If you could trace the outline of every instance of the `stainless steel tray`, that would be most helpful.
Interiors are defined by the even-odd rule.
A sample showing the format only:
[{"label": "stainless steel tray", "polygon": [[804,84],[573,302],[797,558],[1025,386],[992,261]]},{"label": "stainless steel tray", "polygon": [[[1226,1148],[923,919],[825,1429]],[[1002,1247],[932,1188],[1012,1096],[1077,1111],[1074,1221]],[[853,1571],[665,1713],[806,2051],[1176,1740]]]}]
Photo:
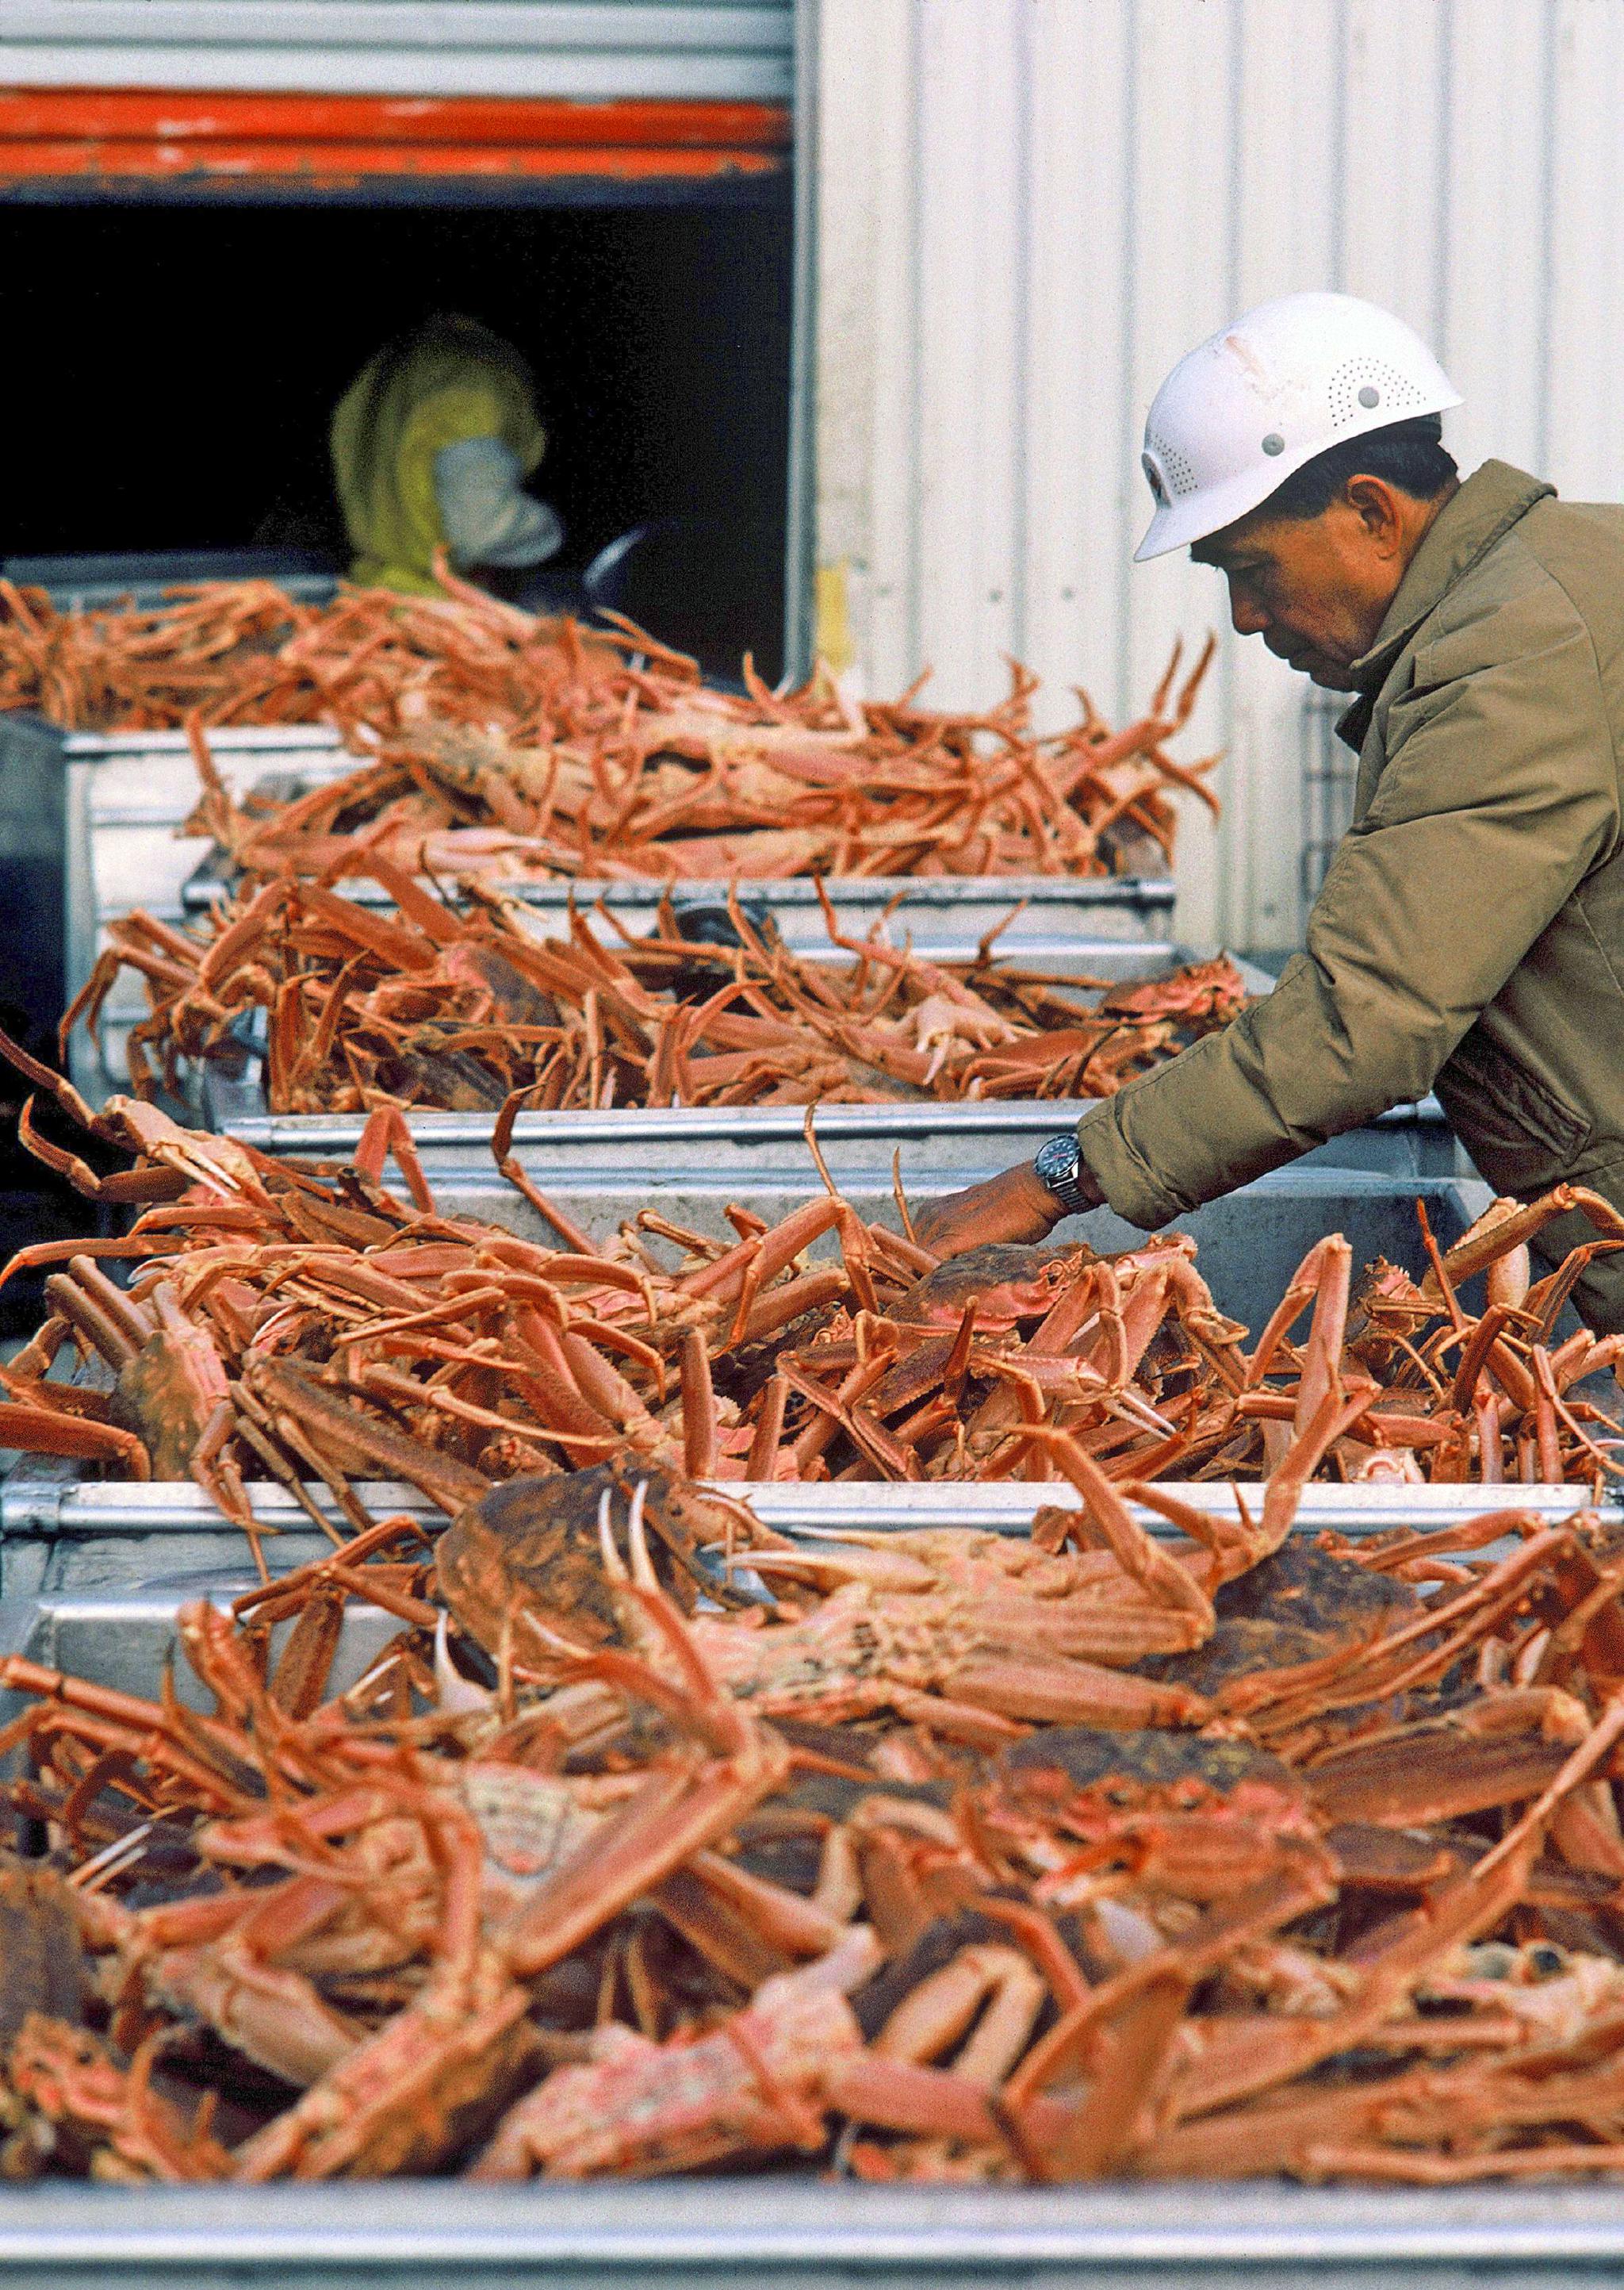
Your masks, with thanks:
[{"label": "stainless steel tray", "polygon": [[[198,799],[198,782],[185,733],[178,732],[70,733],[30,710],[0,711],[0,844],[5,854],[8,909],[28,917],[28,928],[12,936],[9,991],[38,1029],[48,1029],[89,976],[107,920],[139,903],[180,918],[180,889],[210,842],[179,838],[179,829]],[[306,776],[323,768],[323,750],[340,747],[337,731],[318,727],[279,727],[272,731],[230,730],[216,733],[219,768],[235,785],[262,777],[268,765],[295,760]],[[90,1093],[110,1085],[88,1037],[81,1033],[75,1045],[74,1079]],[[115,1029],[125,1029],[147,1007],[139,980],[122,981]]]},{"label": "stainless steel tray", "polygon": [[[193,1707],[208,1710],[212,1700],[193,1675],[178,1648],[175,1626],[180,1606],[201,1598],[222,1605],[254,1587],[258,1579],[249,1563],[231,1566],[187,1569],[137,1584],[41,1591],[34,1597],[0,1597],[0,1654],[12,1654],[150,1700],[161,1696],[165,1669],[172,1671],[177,1694]],[[342,1692],[358,1681],[403,1626],[395,1615],[355,1600],[345,1610],[332,1674],[332,1690]],[[280,1650],[280,1633],[273,1633],[273,1656]]]},{"label": "stainless steel tray", "polygon": [[[1101,877],[1046,876],[884,877],[827,877],[824,887],[844,930],[860,937],[894,905],[898,924],[922,939],[932,931],[941,941],[974,941],[1024,904],[999,941],[1006,948],[1066,937],[1143,941],[1170,935],[1177,893],[1173,877]],[[564,926],[572,903],[581,912],[602,902],[629,932],[652,929],[666,888],[724,903],[731,885],[724,879],[604,881],[583,877],[508,882],[500,885],[542,916]],[[804,949],[827,943],[827,927],[816,883],[810,877],[770,878],[740,878],[752,901],[766,903],[787,944]],[[187,913],[204,912],[229,886],[216,861],[204,861],[182,887],[181,904]],[[381,885],[364,878],[346,878],[339,886],[344,896],[365,906],[391,907],[393,901]]]},{"label": "stainless steel tray", "polygon": [[[53,729],[66,783],[65,868],[67,994],[70,999],[87,980],[108,922],[138,906],[177,925],[184,919],[183,888],[212,846],[207,837],[185,837],[180,831],[199,800],[199,783],[187,734],[180,730],[65,733]],[[206,735],[217,770],[240,793],[278,766],[308,785],[355,769],[362,758],[344,750],[340,732],[325,725],[212,728]],[[147,1013],[141,981],[125,973],[108,998],[101,1060],[83,1029],[74,1037],[72,1072],[77,1086],[98,1101],[109,1091],[127,1087],[122,1043],[131,1025]]]},{"label": "stainless steel tray", "polygon": [[231,2290],[268,2283],[282,2290],[401,2290],[405,2284],[559,2290],[1191,2290],[1220,2284],[1236,2290],[1611,2290],[1624,2271],[1624,2191],[1603,2187],[1526,2186],[1434,2193],[1401,2190],[1315,2190],[1271,2182],[1026,2189],[865,2187],[779,2172],[754,2177],[582,2186],[474,2187],[443,2182],[256,2188],[107,2189],[48,2184],[0,2194],[0,2281],[98,2290],[114,2281],[148,2290]]},{"label": "stainless steel tray", "polygon": [[[1024,940],[1006,951],[1021,963],[1045,970],[1061,981],[1131,981],[1163,973],[1198,958],[1190,949],[1164,940],[1133,941],[1064,937]],[[217,1129],[255,1119],[281,1125],[309,1119],[339,1139],[360,1133],[359,1117],[269,1116],[266,1111],[260,1061],[251,1057],[241,1080],[228,1080],[218,1065],[205,1065],[196,1082],[204,1125]],[[926,961],[967,965],[977,959],[977,942],[962,935],[941,940],[909,935],[913,950]],[[852,957],[825,936],[820,943],[802,949],[804,958],[834,965],[852,961]],[[1269,992],[1273,979],[1255,965],[1242,960],[1236,965],[1247,991],[1257,997]],[[490,1135],[492,1117],[463,1117],[474,1142]],[[606,943],[616,944],[615,934],[598,921],[596,935]],[[571,1114],[551,1117],[563,1125],[580,1117]],[[901,933],[894,929],[887,933],[889,943],[896,944]],[[296,1143],[265,1149],[302,1150]],[[548,918],[556,931],[564,930],[563,919]],[[345,1151],[342,1141],[321,1150]],[[767,1109],[739,1109],[747,1113]],[[587,916],[589,929],[596,918]],[[1092,1006],[1087,998],[1078,1007]]]},{"label": "stainless steel tray", "polygon": [[[34,1602],[89,1602],[105,1621],[108,1602],[138,1595],[149,1624],[191,1597],[234,1597],[257,1580],[243,1533],[192,1484],[130,1484],[75,1480],[52,1467],[23,1465],[0,1490],[0,1603],[7,1612]],[[1020,1535],[1042,1504],[1072,1500],[1066,1488],[1032,1483],[893,1485],[745,1485],[731,1481],[727,1489],[781,1533],[953,1527]],[[1418,1486],[1324,1484],[1307,1487],[1298,1510],[1297,1530],[1308,1534],[1330,1529],[1355,1537],[1408,1525],[1434,1528],[1495,1510],[1532,1510],[1551,1522],[1569,1517],[1584,1500],[1584,1490],[1562,1485]],[[250,1491],[255,1516],[268,1531],[263,1544],[273,1573],[286,1572],[330,1549],[284,1489],[258,1483]],[[400,1514],[436,1527],[444,1516],[414,1489],[380,1483],[358,1489],[370,1512],[377,1517]],[[1169,1483],[1181,1499],[1212,1515],[1239,1517],[1236,1491],[1225,1483]],[[1153,1533],[1171,1532],[1158,1515],[1140,1507],[1135,1514]],[[1624,1501],[1601,1507],[1606,1524],[1624,1524]],[[311,1498],[338,1523],[326,1490],[315,1486]]]},{"label": "stainless steel tray", "polygon": [[[1624,2190],[1603,2187],[1494,2187],[1448,2192],[1303,2189],[1275,2182],[1031,2189],[866,2187],[782,2168],[748,2176],[628,2184],[474,2187],[443,2182],[262,2188],[111,2189],[51,2184],[0,2192],[0,2281],[88,2288],[109,2282],[240,2290],[240,2286],[548,2285],[600,2290],[638,2285],[698,2290],[779,2285],[781,2290],[948,2290],[980,2284],[1049,2290],[1066,2285],[1185,2290],[1210,2282],[1272,2290],[1394,2290],[1411,2285],[1594,2286],[1614,2283],[1624,2265]],[[152,1693],[171,1644],[174,1608],[182,1595],[229,1595],[234,1580],[195,1572],[189,1579],[100,1598],[66,1591],[0,1602],[0,1649],[73,1667],[129,1692]],[[350,1683],[395,1631],[394,1618],[355,1605],[347,1613],[336,1679]],[[1472,1490],[1370,1490],[1436,1520]],[[1497,1496],[1547,1505],[1569,1490],[1502,1489]],[[773,1493],[855,1494],[859,1490],[773,1490]]]},{"label": "stainless steel tray", "polygon": [[[0,2280],[86,2289],[109,2282],[240,2290],[240,2286],[548,2285],[576,2290],[781,2286],[781,2290],[943,2290],[979,2284],[1053,2290],[1063,2285],[1189,2290],[1207,2281],[1281,2290],[1398,2290],[1410,2284],[1604,2285],[1624,2267],[1624,2193],[1602,2188],[1492,2188],[1447,2193],[1306,2190],[1275,2182],[1031,2190],[870,2188],[786,2169],[744,2177],[626,2185],[476,2188],[439,2182],[312,2188],[119,2190],[50,2185],[0,2193]],[[4,1489],[5,1565],[31,1536],[60,1575],[124,1560],[124,1584],[59,1582],[0,1599],[0,1648],[82,1671],[127,1692],[153,1694],[172,1651],[176,1609],[188,1597],[229,1597],[253,1580],[238,1537],[193,1487],[19,1486]],[[760,1487],[751,1496],[762,1515],[788,1528],[903,1521],[1016,1527],[1052,1490],[1004,1485],[979,1488]],[[1434,1525],[1490,1508],[1531,1508],[1559,1518],[1574,1507],[1572,1489],[1320,1487],[1307,1491],[1301,1527]],[[353,1683],[396,1631],[395,1618],[355,1604],[346,1613],[334,1681]],[[283,1490],[255,1489],[256,1508],[270,1525],[300,1516]],[[370,1505],[428,1515],[421,1497],[375,1485]],[[1185,1492],[1211,1511],[1233,1506],[1230,1490],[1205,1485]],[[192,1565],[154,1576],[143,1570],[178,1549]],[[310,1555],[308,1535],[272,1548],[292,1560]],[[204,1701],[178,1663],[177,1685],[187,1699]]]},{"label": "stainless steel tray", "polygon": [[[520,1125],[515,1147],[521,1165],[543,1193],[595,1238],[605,1238],[647,1206],[692,1231],[732,1237],[724,1211],[735,1204],[775,1222],[819,1188],[801,1133],[801,1117],[681,1111],[532,1117],[539,1128]],[[1447,1247],[1490,1203],[1491,1190],[1477,1179],[1398,1173],[1308,1162],[1275,1172],[1176,1221],[1176,1229],[1197,1239],[1201,1269],[1223,1311],[1260,1328],[1308,1249],[1327,1232],[1345,1232],[1359,1266],[1382,1257],[1419,1275],[1427,1268],[1413,1204],[1424,1199],[1440,1244]],[[912,1210],[1029,1157],[1040,1138],[1065,1128],[1079,1109],[1052,1106],[830,1108],[818,1122],[818,1136],[833,1179],[860,1216],[894,1226],[893,1152]],[[497,1223],[527,1238],[553,1237],[498,1168],[484,1141],[470,1145],[467,1116],[420,1115],[412,1124],[425,1172],[441,1213]],[[1145,1236],[1105,1208],[1058,1229],[1112,1253],[1140,1245]],[[286,1122],[235,1125],[236,1133],[294,1152]],[[315,1131],[305,1133],[302,1150],[319,1159]]]},{"label": "stainless steel tray", "polygon": [[[1202,1265],[1221,1309],[1252,1327],[1261,1326],[1308,1247],[1327,1231],[1346,1232],[1361,1263],[1380,1255],[1424,1270],[1414,1202],[1426,1200],[1436,1237],[1447,1247],[1488,1202],[1488,1189],[1474,1180],[1392,1178],[1357,1170],[1300,1167],[1270,1175],[1180,1222],[1199,1238]],[[145,1581],[197,1561],[187,1545],[197,1535],[216,1537],[212,1565],[241,1568],[247,1559],[241,1536],[192,1485],[109,1484],[78,1477],[70,1465],[26,1459],[0,1487],[0,1594],[32,1595],[40,1589]],[[540,1166],[535,1173],[548,1197],[595,1232],[606,1235],[652,1199],[676,1221],[722,1231],[724,1205],[738,1200],[775,1217],[808,1196],[808,1173],[796,1161],[761,1168],[709,1169],[663,1186],[628,1167]],[[889,1518],[894,1523],[988,1525],[1019,1530],[1044,1495],[1034,1485],[758,1489],[751,1498],[774,1524]],[[469,1213],[534,1234],[541,1226],[483,1149],[471,1155],[464,1146],[443,1161],[426,1156],[443,1211]],[[1310,1489],[1301,1517],[1316,1525],[1366,1520],[1389,1525],[1445,1497],[1467,1501],[1470,1517],[1483,1490]],[[281,1534],[268,1548],[277,1568],[300,1563],[322,1549],[306,1515],[276,1485],[254,1489],[255,1512]],[[860,1166],[841,1167],[841,1181],[860,1212],[893,1218],[889,1160],[858,1127],[869,1151]],[[1142,1237],[1103,1210],[1066,1227],[1105,1250],[1132,1246]],[[908,1173],[916,1200],[972,1179],[976,1164]],[[420,1496],[387,1485],[364,1492],[374,1517],[399,1509],[435,1517]],[[1219,1504],[1230,1500],[1222,1489],[1204,1489],[1197,1499]],[[1556,1489],[1551,1500],[1572,1509],[1578,1497]],[[1333,1496],[1341,1507],[1334,1522],[1319,1507]],[[1506,1499],[1521,1504],[1526,1491],[1515,1488]]]},{"label": "stainless steel tray", "polygon": [[[803,1108],[741,1107],[521,1114],[513,1134],[525,1167],[540,1183],[546,1165],[586,1161],[642,1170],[651,1154],[665,1168],[677,1157],[700,1152],[708,1167],[758,1168],[780,1153],[811,1169],[804,1148]],[[825,1107],[816,1112],[817,1137],[833,1170],[881,1156],[888,1167],[892,1147],[956,1155],[979,1139],[980,1150],[1006,1166],[1079,1118],[1096,1101],[1009,1099],[992,1101]],[[1389,1111],[1313,1150],[1292,1166],[1356,1168],[1396,1177],[1474,1175],[1435,1096]],[[215,1094],[220,1128],[273,1156],[347,1161],[353,1157],[364,1121],[359,1115],[267,1115],[249,1091]],[[494,1125],[492,1116],[418,1110],[408,1115],[409,1127],[426,1159],[487,1152]]]}]

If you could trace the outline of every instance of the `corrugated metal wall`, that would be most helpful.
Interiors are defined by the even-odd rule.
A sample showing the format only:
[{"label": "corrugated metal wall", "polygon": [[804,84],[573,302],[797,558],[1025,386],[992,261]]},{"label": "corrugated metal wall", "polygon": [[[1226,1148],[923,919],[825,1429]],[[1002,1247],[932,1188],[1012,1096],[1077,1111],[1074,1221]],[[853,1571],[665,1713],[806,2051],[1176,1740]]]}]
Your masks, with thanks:
[{"label": "corrugated metal wall", "polygon": [[603,100],[785,100],[791,91],[794,0],[0,0],[0,84],[31,85],[285,90],[442,96],[478,94]]},{"label": "corrugated metal wall", "polygon": [[[1596,0],[817,0],[817,552],[820,637],[876,691],[899,686],[930,661],[941,697],[974,702],[1002,685],[1001,654],[1019,654],[1059,687],[1084,680],[1119,718],[1150,692],[1176,631],[1195,637],[1223,621],[1221,584],[1180,558],[1132,569],[1128,556],[1148,510],[1137,454],[1145,406],[1171,363],[1241,308],[1281,292],[1328,284],[1389,304],[1431,339],[1468,399],[1445,432],[1464,468],[1492,452],[1548,475],[1567,493],[1617,499],[1624,490],[1624,260],[1620,247],[1624,4]],[[1260,649],[1227,638],[1197,725],[1204,743],[1227,747],[1225,820],[1212,832],[1187,805],[1180,911],[1187,934],[1261,945],[1290,943],[1298,927],[1305,686]]]}]

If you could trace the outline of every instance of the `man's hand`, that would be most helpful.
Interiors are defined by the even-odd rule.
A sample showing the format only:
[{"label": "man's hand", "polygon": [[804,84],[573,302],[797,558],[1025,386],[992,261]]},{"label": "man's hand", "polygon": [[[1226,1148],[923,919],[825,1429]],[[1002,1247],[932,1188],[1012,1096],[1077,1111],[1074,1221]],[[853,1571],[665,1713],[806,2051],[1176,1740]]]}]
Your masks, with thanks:
[{"label": "man's hand", "polygon": [[915,1221],[920,1245],[939,1256],[952,1257],[989,1244],[1034,1244],[1044,1239],[1066,1212],[1028,1163],[1024,1163],[986,1181],[936,1200]]}]

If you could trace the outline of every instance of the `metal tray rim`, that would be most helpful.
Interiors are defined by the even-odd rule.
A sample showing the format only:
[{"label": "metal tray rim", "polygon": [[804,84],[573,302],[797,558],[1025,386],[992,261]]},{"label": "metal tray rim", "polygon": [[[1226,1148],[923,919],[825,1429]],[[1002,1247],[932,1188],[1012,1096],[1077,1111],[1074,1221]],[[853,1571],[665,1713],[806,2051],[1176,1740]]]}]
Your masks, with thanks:
[{"label": "metal tray rim", "polygon": [[[212,749],[252,754],[258,749],[307,753],[343,749],[344,735],[337,725],[313,724],[280,725],[205,725],[204,736]],[[189,751],[189,735],[182,729],[156,728],[149,730],[117,729],[100,732],[77,731],[63,733],[63,752],[69,757],[94,760],[141,753],[184,754]]]},{"label": "metal tray rim", "polygon": [[485,2281],[494,2265],[538,2279],[587,2264],[613,2269],[620,2278],[698,2264],[727,2270],[794,2268],[800,2282],[884,2267],[886,2281],[940,2279],[943,2266],[1006,2281],[1011,2265],[1123,2270],[1115,2279],[1167,2278],[1162,2269],[1267,2269],[1270,2283],[1301,2282],[1393,2280],[1396,2266],[1492,2267],[1572,2269],[1624,2262],[1624,2196],[1619,2189],[1565,2185],[1481,2189],[1463,2194],[1406,2189],[1304,2189],[1271,2180],[1209,2184],[1163,2181],[1051,2190],[889,2189],[774,2175],[768,2177],[484,2189],[448,2182],[395,2181],[356,2187],[44,2189],[0,2192],[0,2263],[210,2268],[212,2280],[255,2278],[293,2265],[325,2262],[361,2275],[379,2267],[465,2267]]},{"label": "metal tray rim", "polygon": [[[748,1501],[762,1522],[787,1532],[950,1524],[984,1531],[1018,1533],[1044,1504],[1076,1501],[1070,1486],[1062,1482],[766,1484],[717,1482],[719,1492]],[[1302,1491],[1295,1531],[1372,1533],[1401,1525],[1440,1525],[1495,1511],[1531,1511],[1554,1522],[1583,1509],[1596,1513],[1608,1525],[1624,1524],[1624,1496],[1596,1506],[1583,1487],[1562,1484],[1434,1485],[1316,1483]],[[0,1488],[0,1540],[44,1535],[96,1536],[194,1531],[235,1535],[239,1533],[201,1490],[186,1483],[122,1483],[34,1478],[20,1471]],[[1241,1496],[1255,1510],[1258,1487],[1226,1482],[1159,1481],[1168,1494],[1207,1513],[1239,1517]],[[417,1490],[393,1483],[364,1483],[356,1490],[370,1512],[436,1522],[444,1515]],[[311,1532],[309,1517],[285,1488],[256,1481],[248,1488],[254,1516],[269,1526]],[[1148,1506],[1132,1505],[1135,1516],[1152,1531],[1172,1532]],[[324,1487],[313,1486],[310,1498],[337,1524],[340,1517]]]},{"label": "metal tray rim", "polygon": [[[823,886],[836,908],[877,909],[901,896],[909,908],[956,908],[979,904],[1076,905],[1171,912],[1177,900],[1176,880],[1169,877],[1104,877],[1050,876],[904,877],[828,877]],[[534,906],[564,905],[572,895],[580,906],[635,907],[653,903],[667,888],[724,898],[732,885],[730,878],[653,877],[607,879],[581,877],[490,878],[492,886]],[[764,897],[773,908],[817,908],[820,903],[812,877],[738,878],[753,896]],[[228,887],[225,877],[199,870],[184,886],[181,901],[188,911],[204,909]],[[393,903],[380,886],[365,877],[346,878],[344,893],[360,903]]]},{"label": "metal tray rim", "polygon": [[[732,1108],[635,1108],[602,1113],[580,1109],[521,1113],[513,1132],[515,1145],[724,1139],[739,1142],[792,1141],[804,1133],[805,1109],[750,1106]],[[815,1109],[819,1142],[844,1139],[927,1134],[941,1130],[975,1135],[1064,1128],[1105,1101],[1094,1099],[1006,1099],[991,1101],[830,1106]],[[224,1133],[268,1152],[346,1151],[359,1139],[364,1116],[268,1114],[229,1118]],[[413,1108],[406,1117],[414,1140],[436,1149],[488,1148],[496,1117]],[[1371,1125],[1398,1127],[1446,1125],[1440,1103],[1431,1097],[1385,1111]]]}]

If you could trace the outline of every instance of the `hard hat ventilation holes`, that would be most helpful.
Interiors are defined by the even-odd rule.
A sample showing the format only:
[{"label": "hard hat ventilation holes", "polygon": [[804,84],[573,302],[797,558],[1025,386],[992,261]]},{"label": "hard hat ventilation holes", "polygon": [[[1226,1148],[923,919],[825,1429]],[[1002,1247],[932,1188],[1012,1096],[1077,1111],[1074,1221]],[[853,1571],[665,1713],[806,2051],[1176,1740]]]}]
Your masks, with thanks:
[{"label": "hard hat ventilation holes", "polygon": [[[1159,436],[1147,432],[1143,465],[1153,491],[1166,490],[1176,495],[1186,495],[1197,491],[1198,481],[1195,471],[1185,456]],[[1158,476],[1163,482],[1158,489]]]},{"label": "hard hat ventilation holes", "polygon": [[1145,471],[1156,497],[1156,510],[1134,555],[1143,563],[1211,536],[1258,508],[1288,476],[1318,455],[1355,438],[1460,404],[1460,396],[1420,339],[1397,316],[1348,295],[1309,291],[1261,303],[1188,352],[1170,372],[1150,403],[1143,441]]},{"label": "hard hat ventilation holes", "polygon": [[1394,421],[1404,419],[1406,409],[1423,404],[1423,394],[1408,378],[1385,361],[1366,356],[1348,359],[1333,372],[1329,383],[1329,410],[1332,428],[1341,428],[1380,406]]}]

